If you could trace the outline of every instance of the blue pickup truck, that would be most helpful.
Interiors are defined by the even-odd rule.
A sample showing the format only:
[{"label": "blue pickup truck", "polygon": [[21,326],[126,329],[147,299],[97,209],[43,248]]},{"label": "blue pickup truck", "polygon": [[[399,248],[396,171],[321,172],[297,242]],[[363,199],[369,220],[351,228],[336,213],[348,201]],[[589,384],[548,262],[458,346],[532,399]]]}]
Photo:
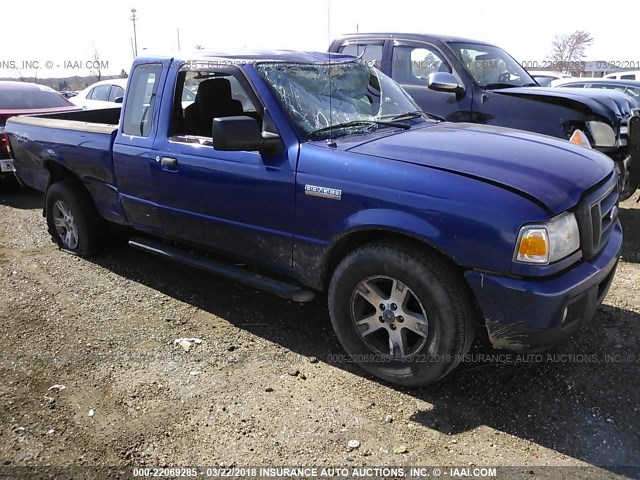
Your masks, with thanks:
[{"label": "blue pickup truck", "polygon": [[[133,65],[122,108],[11,118],[6,126],[18,176],[25,184],[46,192],[44,210],[50,234],[62,249],[78,255],[93,255],[105,245],[110,224],[131,230],[130,245],[155,255],[216,273],[300,302],[312,300],[315,292],[326,292],[332,324],[346,352],[344,361],[354,361],[379,378],[401,385],[426,385],[443,377],[465,358],[478,325],[484,325],[495,348],[523,351],[542,349],[560,341],[592,318],[612,282],[622,243],[614,163],[604,154],[549,137],[490,125],[442,122],[424,114],[400,86],[380,71],[353,57],[333,54],[280,51],[238,55],[201,54],[180,59],[160,57],[138,58]],[[183,102],[185,88],[196,95],[193,102]]]}]

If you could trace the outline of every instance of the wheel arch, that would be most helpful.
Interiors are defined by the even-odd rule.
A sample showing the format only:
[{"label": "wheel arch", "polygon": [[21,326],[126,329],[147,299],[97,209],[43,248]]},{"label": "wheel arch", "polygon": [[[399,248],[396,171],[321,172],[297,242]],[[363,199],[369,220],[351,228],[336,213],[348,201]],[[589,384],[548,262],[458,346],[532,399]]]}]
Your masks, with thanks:
[{"label": "wheel arch", "polygon": [[440,248],[434,240],[441,233],[439,229],[422,219],[403,212],[371,211],[366,215],[366,219],[377,220],[381,218],[386,218],[386,223],[362,222],[345,231],[335,238],[328,250],[323,262],[321,283],[323,288],[327,287],[333,273],[341,261],[354,250],[369,243],[386,241],[404,245],[414,251],[425,248],[441,257],[463,272],[463,268],[454,257]]},{"label": "wheel arch", "polygon": [[[44,169],[48,172],[48,178],[44,194],[46,196],[48,189],[54,184],[66,180],[72,181],[82,188],[90,195],[89,191],[78,176],[71,170],[57,161],[49,159],[44,161],[43,164]],[[46,201],[43,208],[43,216],[46,216]]]}]

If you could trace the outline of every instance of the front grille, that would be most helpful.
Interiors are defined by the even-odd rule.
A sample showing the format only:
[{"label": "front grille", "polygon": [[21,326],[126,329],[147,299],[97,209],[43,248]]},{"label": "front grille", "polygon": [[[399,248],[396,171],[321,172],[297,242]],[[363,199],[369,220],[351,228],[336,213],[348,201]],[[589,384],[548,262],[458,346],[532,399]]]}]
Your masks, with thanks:
[{"label": "front grille", "polygon": [[613,174],[606,182],[587,194],[581,201],[576,212],[576,215],[580,230],[581,242],[584,260],[591,260],[597,255],[607,242],[614,226],[617,217],[618,203],[618,191],[616,187],[616,178]]}]

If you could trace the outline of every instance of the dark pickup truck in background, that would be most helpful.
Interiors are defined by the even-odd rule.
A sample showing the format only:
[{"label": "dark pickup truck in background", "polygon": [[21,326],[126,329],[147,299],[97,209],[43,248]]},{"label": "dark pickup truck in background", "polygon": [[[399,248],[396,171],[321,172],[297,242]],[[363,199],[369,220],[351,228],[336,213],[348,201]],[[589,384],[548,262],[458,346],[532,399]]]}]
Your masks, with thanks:
[{"label": "dark pickup truck in background", "polygon": [[[476,324],[483,321],[494,347],[520,351],[547,347],[565,338],[591,319],[606,295],[614,275],[623,237],[617,214],[618,196],[614,164],[601,153],[550,137],[488,125],[442,122],[428,118],[395,81],[353,57],[322,53],[271,52],[241,55],[216,56],[199,53],[193,58],[147,57],[134,61],[122,109],[86,111],[8,119],[7,130],[18,176],[23,182],[46,193],[44,211],[52,238],[65,250],[81,255],[95,254],[103,246],[110,223],[132,230],[131,247],[216,273],[300,302],[313,299],[315,291],[327,292],[331,322],[346,352],[344,362],[356,362],[377,377],[402,385],[426,385],[443,377],[462,361],[473,340]],[[198,93],[190,105],[183,101],[184,88]]]},{"label": "dark pickup truck in background", "polygon": [[520,64],[499,47],[475,40],[437,35],[398,33],[361,33],[343,36],[331,42],[330,51],[360,57],[372,63],[403,86],[424,111],[455,122],[468,122],[509,127],[548,135],[592,147],[606,154],[614,160],[618,171],[621,200],[628,198],[634,193],[640,183],[640,118],[635,101],[624,94],[610,91],[540,87]]}]

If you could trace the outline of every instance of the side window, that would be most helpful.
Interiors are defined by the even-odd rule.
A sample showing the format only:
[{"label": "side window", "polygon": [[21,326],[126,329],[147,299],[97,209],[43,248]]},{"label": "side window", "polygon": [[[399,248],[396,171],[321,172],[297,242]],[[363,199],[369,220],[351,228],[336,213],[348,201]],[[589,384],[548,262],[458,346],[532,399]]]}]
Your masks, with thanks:
[{"label": "side window", "polygon": [[174,97],[174,105],[170,135],[174,140],[191,142],[195,141],[184,137],[212,137],[212,127],[214,118],[218,118],[230,116],[249,116],[259,121],[261,120],[256,107],[241,80],[229,71],[205,70],[207,71],[182,71],[179,76]]},{"label": "side window", "polygon": [[94,88],[91,93],[91,99],[94,100],[107,101],[109,97],[109,93],[111,86],[109,85],[101,85]]},{"label": "side window", "polygon": [[393,48],[392,65],[392,75],[395,80],[402,84],[417,85],[426,86],[428,77],[430,73],[439,72],[451,72],[450,68],[435,49],[424,47],[398,46]]},{"label": "side window", "polygon": [[352,56],[359,57],[368,63],[367,64],[376,68],[380,68],[382,57],[383,44],[349,44],[344,46],[339,49],[339,53]]},{"label": "side window", "polygon": [[113,85],[110,92],[109,97],[109,102],[115,102],[115,99],[119,97],[123,97],[124,95],[124,90],[121,86]]},{"label": "side window", "polygon": [[136,67],[132,75],[129,85],[129,92],[123,120],[123,134],[146,137],[150,135],[156,104],[156,95],[159,85],[159,81],[162,71],[162,64],[141,64]]},{"label": "side window", "polygon": [[634,80],[636,79],[636,75],[634,74],[627,74],[625,75],[621,75],[620,78],[623,79],[627,79]]}]

